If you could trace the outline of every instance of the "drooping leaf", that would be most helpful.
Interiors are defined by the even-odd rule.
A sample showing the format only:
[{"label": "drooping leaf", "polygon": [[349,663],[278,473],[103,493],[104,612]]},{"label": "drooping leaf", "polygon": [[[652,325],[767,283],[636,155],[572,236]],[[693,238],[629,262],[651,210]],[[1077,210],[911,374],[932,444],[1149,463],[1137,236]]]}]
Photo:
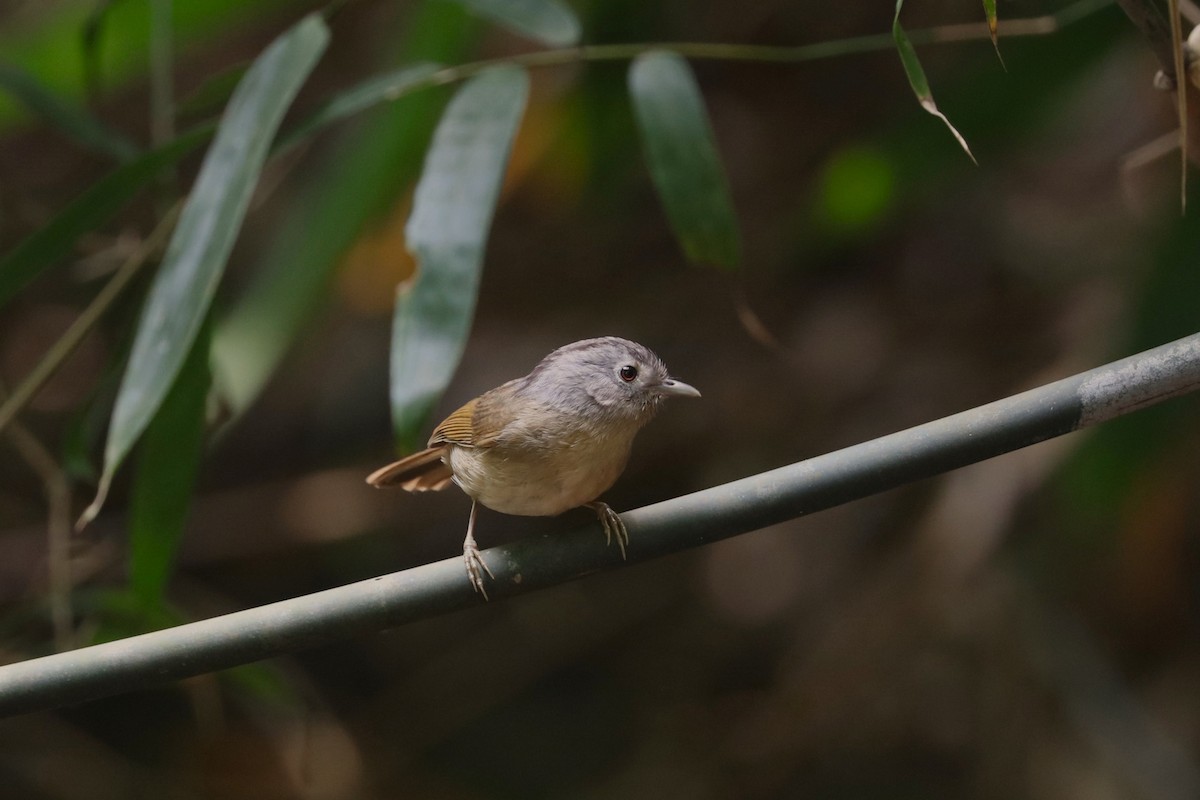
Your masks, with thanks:
[{"label": "drooping leaf", "polygon": [[0,64],[0,87],[22,103],[33,113],[71,138],[91,150],[124,161],[134,158],[138,152],[136,145],[120,133],[107,127],[84,109],[65,100],[22,69],[6,64]]},{"label": "drooping leaf", "polygon": [[97,496],[80,521],[85,523],[97,514],[113,474],[156,412],[189,351],[203,321],[242,222],[271,141],[283,115],[328,42],[328,30],[318,16],[310,15],[276,39],[252,65],[230,102],[176,228],[139,320],[128,366],[119,389],[105,449],[104,468]]},{"label": "drooping leaf", "polygon": [[[249,286],[228,315],[218,321],[213,344],[213,370],[220,395],[234,418],[241,414],[257,396],[311,316],[327,298],[330,276],[362,234],[396,207],[419,175],[423,156],[448,94],[441,91],[424,91],[390,103],[368,115],[359,129],[349,131],[324,163],[315,166],[312,178],[298,190],[301,195],[289,204]],[[481,25],[458,6],[448,5],[441,0],[425,0],[408,19],[397,57],[415,61],[430,59],[461,60],[475,42]],[[314,134],[319,128],[302,121],[299,126]],[[282,137],[294,142],[301,140],[286,133]]]},{"label": "drooping leaf", "polygon": [[121,166],[86,190],[40,229],[26,238],[0,260],[0,307],[44,269],[69,255],[81,236],[95,230],[108,221],[142,189],[164,170],[197,148],[212,136],[213,128],[206,126],[192,131]]},{"label": "drooping leaf", "polygon": [[686,60],[674,52],[656,51],[641,55],[632,63],[629,74],[629,88],[649,170],[675,233],[689,260],[732,269],[738,266],[740,258],[739,231],[725,173],[714,140],[701,93]]},{"label": "drooping leaf", "polygon": [[933,98],[929,84],[911,41],[901,26],[899,19],[904,0],[897,0],[893,26],[893,36],[901,61],[910,84],[920,104],[927,112],[941,120],[947,127],[974,163],[975,159],[965,139],[942,112],[938,108]]},{"label": "drooping leaf", "polygon": [[996,0],[983,0],[983,5],[991,40],[997,55],[1003,65],[1003,59],[1000,55],[998,43],[998,19],[996,5]]},{"label": "drooping leaf", "polygon": [[137,455],[137,465],[131,493],[129,525],[129,588],[144,609],[156,608],[162,605],[164,591],[183,532],[201,456],[205,425],[205,405],[210,384],[209,355],[212,325],[204,325],[171,388],[147,428]]},{"label": "drooping leaf", "polygon": [[454,96],[437,127],[415,195],[413,211],[406,229],[409,250],[418,258],[418,277],[398,290],[394,316],[391,361],[391,400],[394,427],[402,444],[411,448],[417,431],[457,367],[473,317],[485,246],[509,154],[528,96],[529,78],[522,68],[507,66],[489,69],[467,82]]},{"label": "drooping leaf", "polygon": [[557,0],[456,0],[465,7],[515,32],[554,47],[564,47],[577,44],[581,34],[581,26],[577,16],[570,8]]}]

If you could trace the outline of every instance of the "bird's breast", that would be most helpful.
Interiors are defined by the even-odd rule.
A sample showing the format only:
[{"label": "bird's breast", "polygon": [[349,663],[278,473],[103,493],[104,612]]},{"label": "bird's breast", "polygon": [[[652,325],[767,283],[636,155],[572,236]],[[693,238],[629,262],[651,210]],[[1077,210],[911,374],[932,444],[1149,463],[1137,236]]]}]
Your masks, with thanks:
[{"label": "bird's breast", "polygon": [[616,481],[627,463],[633,435],[599,435],[578,431],[558,438],[551,444],[544,441],[522,444],[503,443],[479,448],[450,445],[444,458],[454,473],[454,480],[466,494],[491,509],[508,514],[530,516],[552,516],[593,501]]}]

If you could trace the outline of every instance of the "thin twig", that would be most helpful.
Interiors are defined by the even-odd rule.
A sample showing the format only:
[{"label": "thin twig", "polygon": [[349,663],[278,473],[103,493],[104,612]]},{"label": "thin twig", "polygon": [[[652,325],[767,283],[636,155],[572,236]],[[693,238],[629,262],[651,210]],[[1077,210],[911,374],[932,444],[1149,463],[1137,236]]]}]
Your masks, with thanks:
[{"label": "thin twig", "polygon": [[[530,67],[561,65],[584,61],[629,60],[651,50],[667,49],[691,59],[791,63],[855,55],[891,49],[895,43],[891,33],[882,33],[796,46],[769,46],[720,43],[668,42],[589,45],[553,50],[545,50],[448,67],[433,74],[426,80],[435,85],[459,81],[490,67],[502,64],[515,64]],[[1081,0],[1054,14],[1031,18],[1006,20],[1003,29],[1004,37],[1039,36],[1054,32],[1110,4],[1113,0]],[[987,22],[940,26],[908,32],[909,39],[915,44],[936,44],[991,39]]]},{"label": "thin twig", "polygon": [[[794,46],[771,46],[718,43],[683,42],[653,42],[588,45],[537,51],[476,61],[441,68],[419,79],[408,81],[387,94],[386,101],[394,101],[430,88],[461,82],[491,68],[506,65],[516,65],[531,68],[562,66],[591,62],[631,60],[649,51],[669,50],[691,59],[788,64],[870,53],[893,49],[896,43],[890,32]],[[1080,0],[1053,14],[1030,18],[1005,20],[1002,38],[1048,35],[1083,19],[1100,9],[1112,4],[1113,0]],[[916,45],[964,42],[992,38],[986,22],[939,26],[907,32],[909,40]],[[272,151],[273,157],[289,152],[301,141],[333,120],[324,120],[314,123],[311,117],[277,138]]]},{"label": "thin twig", "polygon": [[1200,25],[1200,9],[1194,1],[1190,0],[1180,0],[1180,11],[1184,18],[1193,25]]},{"label": "thin twig", "polygon": [[47,448],[19,421],[15,421],[8,427],[7,436],[14,447],[42,482],[48,507],[47,553],[50,613],[56,650],[62,653],[73,648],[73,615],[71,605],[72,576],[70,566],[71,528],[71,485],[66,473]]},{"label": "thin twig", "polygon": [[1172,80],[1177,82],[1178,78],[1175,74],[1175,57],[1171,43],[1171,22],[1165,17],[1158,3],[1153,0],[1116,0],[1118,4],[1134,24],[1142,32],[1159,61],[1162,69]]},{"label": "thin twig", "polygon": [[162,218],[156,227],[137,250],[129,256],[108,282],[65,332],[51,347],[29,374],[17,385],[13,392],[0,406],[0,431],[4,430],[64,363],[144,265],[161,249],[174,228],[182,202],[178,201]]}]

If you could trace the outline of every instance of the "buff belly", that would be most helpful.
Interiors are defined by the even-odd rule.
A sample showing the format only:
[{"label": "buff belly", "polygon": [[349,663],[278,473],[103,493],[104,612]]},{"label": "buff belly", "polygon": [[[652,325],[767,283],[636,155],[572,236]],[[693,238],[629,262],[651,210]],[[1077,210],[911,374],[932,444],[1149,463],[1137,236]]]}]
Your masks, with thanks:
[{"label": "buff belly", "polygon": [[501,447],[477,448],[450,444],[443,458],[454,473],[454,480],[466,494],[491,509],[502,513],[526,516],[553,516],[591,502],[613,485],[623,470],[628,459],[632,437],[625,441],[610,438],[577,440],[570,447],[551,450]]}]

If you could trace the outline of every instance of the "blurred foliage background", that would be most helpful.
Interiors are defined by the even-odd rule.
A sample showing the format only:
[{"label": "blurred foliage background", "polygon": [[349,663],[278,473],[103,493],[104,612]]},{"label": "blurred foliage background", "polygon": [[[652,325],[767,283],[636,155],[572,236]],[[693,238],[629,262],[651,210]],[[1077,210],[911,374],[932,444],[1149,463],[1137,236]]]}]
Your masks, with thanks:
[{"label": "blurred foliage background", "polygon": [[[1196,401],[1186,399],[902,490],[663,560],[469,612],[156,690],[0,722],[0,774],[13,796],[36,798],[747,797],[1189,798],[1200,790],[1200,654],[1197,611],[1200,434]],[[1200,330],[1199,229],[1178,207],[1178,158],[1139,159],[1139,148],[1173,129],[1172,98],[1151,88],[1156,64],[1146,43],[1115,5],[1014,0],[1000,4],[1002,67],[986,37],[918,48],[939,105],[970,143],[978,167],[915,101],[894,48],[794,64],[693,61],[740,222],[741,267],[727,271],[687,264],[645,168],[622,61],[537,68],[491,231],[472,333],[440,412],[528,369],[555,346],[592,335],[617,334],[651,345],[705,400],[671,406],[640,438],[630,467],[606,500],[622,510],[771,468],[963,409]],[[362,478],[394,454],[388,402],[388,355],[394,288],[413,274],[403,229],[432,129],[452,89],[438,87],[352,117],[268,162],[201,337],[221,358],[201,449],[178,428],[142,444],[94,525],[68,538],[61,533],[95,491],[105,427],[151,269],[137,277],[0,441],[0,645],[8,661],[327,588],[458,553],[469,502],[458,493],[419,497],[370,491]],[[134,152],[214,120],[248,65],[275,36],[319,5],[297,0],[7,0],[0,16],[0,253],[10,254]],[[338,91],[404,64],[502,58],[542,47],[445,0],[355,0],[332,9],[329,45],[287,117],[294,123]],[[196,177],[201,146],[0,306],[0,377],[7,392],[19,384]],[[878,4],[573,1],[585,43],[680,41],[797,45],[889,32],[894,9]],[[176,487],[180,545],[156,527],[131,546],[141,469]],[[913,0],[903,14],[909,33],[983,21],[978,3]],[[481,546],[587,519],[520,520],[482,512]],[[1004,39],[1004,21],[1066,10],[1069,23],[1044,35]],[[78,126],[19,99],[29,80],[74,118],[86,107],[97,126]]]}]

